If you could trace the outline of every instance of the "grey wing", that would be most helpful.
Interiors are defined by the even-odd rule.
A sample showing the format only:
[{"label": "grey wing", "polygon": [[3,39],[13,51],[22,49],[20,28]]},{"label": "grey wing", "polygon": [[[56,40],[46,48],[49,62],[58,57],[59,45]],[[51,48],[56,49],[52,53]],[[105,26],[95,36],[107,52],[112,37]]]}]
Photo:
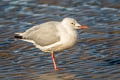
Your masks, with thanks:
[{"label": "grey wing", "polygon": [[46,46],[57,42],[60,41],[60,36],[57,35],[57,29],[55,24],[51,22],[47,22],[49,23],[44,23],[40,25],[34,27],[28,30],[24,33],[23,32],[23,37],[28,40],[32,40],[37,44],[41,46]]}]

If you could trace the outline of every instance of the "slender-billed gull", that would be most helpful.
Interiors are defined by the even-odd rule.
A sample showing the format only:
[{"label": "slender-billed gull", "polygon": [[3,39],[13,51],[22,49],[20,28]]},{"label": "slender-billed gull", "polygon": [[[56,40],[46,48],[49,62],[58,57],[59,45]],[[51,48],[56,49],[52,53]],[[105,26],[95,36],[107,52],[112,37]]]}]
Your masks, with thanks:
[{"label": "slender-billed gull", "polygon": [[38,47],[41,51],[46,52],[51,52],[52,59],[53,61],[54,69],[57,70],[59,69],[56,66],[54,55],[54,53],[52,52],[61,51],[68,48],[72,47],[76,42],[77,36],[76,29],[85,29],[89,27],[81,25],[74,19],[72,18],[64,18],[61,22],[55,21],[51,21],[43,23],[39,25],[33,26],[33,27],[29,29],[24,32],[20,33],[16,33],[15,38],[16,38],[29,42],[33,43],[36,47],[37,49]]}]

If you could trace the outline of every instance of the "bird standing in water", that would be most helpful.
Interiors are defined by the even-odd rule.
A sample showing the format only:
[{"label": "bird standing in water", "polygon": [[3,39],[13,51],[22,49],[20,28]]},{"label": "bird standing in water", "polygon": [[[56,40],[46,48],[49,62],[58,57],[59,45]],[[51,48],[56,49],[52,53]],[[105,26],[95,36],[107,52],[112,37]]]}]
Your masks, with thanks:
[{"label": "bird standing in water", "polygon": [[72,18],[64,18],[61,22],[57,21],[51,21],[43,23],[39,25],[34,26],[24,32],[20,33],[16,33],[15,35],[15,39],[16,38],[29,42],[34,43],[32,44],[36,46],[35,47],[40,49],[41,51],[46,52],[50,52],[51,54],[54,67],[55,71],[59,69],[56,66],[54,54],[54,52],[61,51],[72,47],[76,42],[77,37],[77,33],[76,30],[79,29],[85,29],[89,27],[81,25],[74,19]]}]

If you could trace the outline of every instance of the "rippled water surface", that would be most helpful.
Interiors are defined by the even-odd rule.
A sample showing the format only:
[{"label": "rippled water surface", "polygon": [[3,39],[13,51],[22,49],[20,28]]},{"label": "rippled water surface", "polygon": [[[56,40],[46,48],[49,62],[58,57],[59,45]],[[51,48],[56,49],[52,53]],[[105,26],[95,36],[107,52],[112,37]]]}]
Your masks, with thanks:
[{"label": "rippled water surface", "polygon": [[[119,6],[120,2],[119,0],[0,0],[0,80],[120,80],[120,4]],[[22,32],[29,28],[33,26],[47,21],[54,20],[61,20],[65,17],[74,17],[81,24],[83,24],[89,26],[89,29],[78,31],[79,36],[77,44],[74,47],[64,51],[55,54],[57,66],[58,66],[65,69],[63,70],[62,70],[55,72],[54,71],[50,54],[42,52],[31,44],[23,41],[14,39],[14,33],[17,32]]]}]

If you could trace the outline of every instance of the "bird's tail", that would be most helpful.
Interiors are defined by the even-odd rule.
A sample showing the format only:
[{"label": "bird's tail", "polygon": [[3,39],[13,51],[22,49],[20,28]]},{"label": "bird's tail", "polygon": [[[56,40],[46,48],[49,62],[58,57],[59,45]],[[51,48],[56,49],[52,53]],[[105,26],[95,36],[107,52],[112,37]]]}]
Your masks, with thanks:
[{"label": "bird's tail", "polygon": [[23,38],[22,34],[24,33],[15,33],[14,37],[18,39],[23,39]]}]

